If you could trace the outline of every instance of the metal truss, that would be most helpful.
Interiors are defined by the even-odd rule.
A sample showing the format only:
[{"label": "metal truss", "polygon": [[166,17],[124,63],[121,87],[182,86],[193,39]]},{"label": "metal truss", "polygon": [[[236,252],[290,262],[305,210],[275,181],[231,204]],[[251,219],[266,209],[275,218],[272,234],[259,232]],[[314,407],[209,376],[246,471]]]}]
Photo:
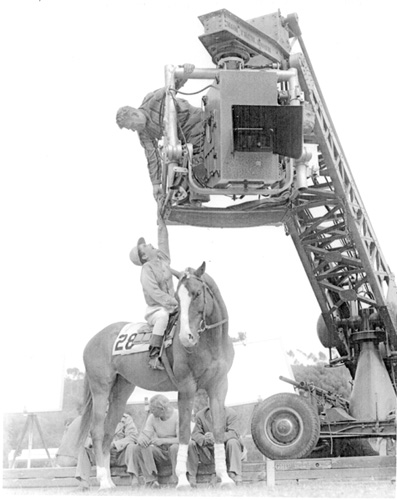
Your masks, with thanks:
[{"label": "metal truss", "polygon": [[384,258],[334,129],[309,61],[302,54],[291,62],[299,70],[299,79],[307,100],[313,107],[316,118],[314,136],[307,139],[318,144],[319,173],[309,180],[309,186],[300,190],[293,196],[286,224],[321,308],[328,330],[343,340],[348,352],[349,344],[345,336],[354,329],[368,332],[373,330],[374,335],[382,335],[389,353],[397,349],[397,291],[394,278]]}]

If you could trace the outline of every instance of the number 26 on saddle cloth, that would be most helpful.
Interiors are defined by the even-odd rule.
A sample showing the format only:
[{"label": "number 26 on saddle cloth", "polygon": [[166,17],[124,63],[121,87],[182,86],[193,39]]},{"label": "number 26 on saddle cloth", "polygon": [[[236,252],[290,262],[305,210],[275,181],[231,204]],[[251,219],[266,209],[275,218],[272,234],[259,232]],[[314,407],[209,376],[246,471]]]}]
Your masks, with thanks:
[{"label": "number 26 on saddle cloth", "polygon": [[[119,333],[113,345],[112,355],[123,355],[142,352],[149,350],[149,344],[152,333],[152,328],[149,324],[142,322],[138,323],[129,323],[124,326]],[[176,323],[177,315],[175,314],[170,316],[170,319],[164,337],[164,347],[171,345]]]}]

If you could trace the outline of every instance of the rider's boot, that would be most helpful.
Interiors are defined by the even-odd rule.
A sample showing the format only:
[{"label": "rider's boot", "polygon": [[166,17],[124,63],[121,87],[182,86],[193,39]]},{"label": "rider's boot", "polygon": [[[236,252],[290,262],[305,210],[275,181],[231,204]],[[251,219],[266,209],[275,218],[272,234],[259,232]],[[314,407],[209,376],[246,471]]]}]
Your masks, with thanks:
[{"label": "rider's boot", "polygon": [[149,348],[149,365],[152,369],[159,370],[164,370],[164,367],[159,357],[161,352],[161,348],[163,337],[158,335],[152,335],[151,338]]}]

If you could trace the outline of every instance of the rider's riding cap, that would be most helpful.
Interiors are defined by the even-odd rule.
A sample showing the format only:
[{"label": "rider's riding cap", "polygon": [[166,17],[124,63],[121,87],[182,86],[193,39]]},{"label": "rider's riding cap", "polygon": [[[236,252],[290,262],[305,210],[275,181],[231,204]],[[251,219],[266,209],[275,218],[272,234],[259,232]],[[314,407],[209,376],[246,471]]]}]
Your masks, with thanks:
[{"label": "rider's riding cap", "polygon": [[131,260],[134,264],[138,266],[142,266],[143,263],[141,259],[141,254],[139,249],[139,245],[143,244],[147,244],[145,240],[142,236],[141,238],[139,238],[136,246],[132,248],[129,255]]}]

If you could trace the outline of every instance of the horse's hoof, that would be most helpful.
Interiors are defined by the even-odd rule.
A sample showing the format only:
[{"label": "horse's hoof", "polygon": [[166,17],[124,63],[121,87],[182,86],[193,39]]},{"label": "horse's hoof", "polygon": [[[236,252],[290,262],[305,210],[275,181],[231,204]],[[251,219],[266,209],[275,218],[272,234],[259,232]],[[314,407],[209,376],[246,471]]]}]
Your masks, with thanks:
[{"label": "horse's hoof", "polygon": [[192,486],[188,483],[189,484],[183,484],[179,485],[181,484],[176,485],[176,489],[179,491],[186,491],[191,490]]},{"label": "horse's hoof", "polygon": [[111,483],[108,483],[101,485],[100,484],[99,491],[101,491],[115,489],[116,487],[116,486],[112,481]]},{"label": "horse's hoof", "polygon": [[237,486],[236,485],[234,482],[228,483],[230,482],[226,483],[223,483],[223,481],[220,485],[221,488],[224,489],[233,489]]},{"label": "horse's hoof", "polygon": [[183,477],[178,480],[178,484],[176,485],[176,489],[179,491],[187,491],[191,489],[191,485],[189,481],[188,481],[186,477]]},{"label": "horse's hoof", "polygon": [[220,487],[223,489],[233,489],[236,487],[236,483],[229,477],[226,478],[221,480]]}]

